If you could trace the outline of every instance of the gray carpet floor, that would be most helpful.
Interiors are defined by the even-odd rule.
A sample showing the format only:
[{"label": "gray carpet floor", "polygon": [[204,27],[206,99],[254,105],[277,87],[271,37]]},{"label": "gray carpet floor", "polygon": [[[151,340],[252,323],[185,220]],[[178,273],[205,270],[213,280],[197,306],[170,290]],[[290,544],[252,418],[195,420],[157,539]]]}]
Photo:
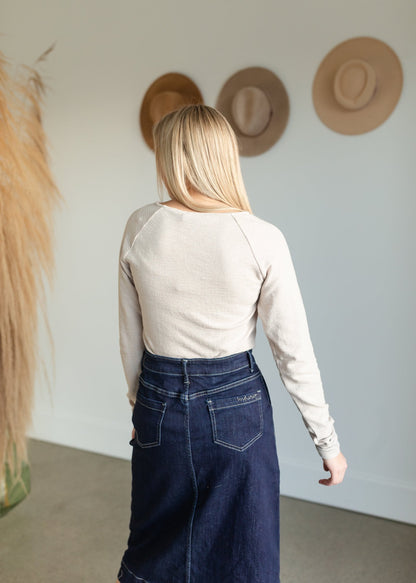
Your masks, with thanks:
[{"label": "gray carpet floor", "polygon": [[[123,460],[32,439],[29,443],[32,488],[28,497],[0,520],[0,583],[115,583],[121,557],[127,542],[130,505],[130,461]],[[416,527],[405,524],[298,500],[281,496],[281,583],[416,583]]]}]

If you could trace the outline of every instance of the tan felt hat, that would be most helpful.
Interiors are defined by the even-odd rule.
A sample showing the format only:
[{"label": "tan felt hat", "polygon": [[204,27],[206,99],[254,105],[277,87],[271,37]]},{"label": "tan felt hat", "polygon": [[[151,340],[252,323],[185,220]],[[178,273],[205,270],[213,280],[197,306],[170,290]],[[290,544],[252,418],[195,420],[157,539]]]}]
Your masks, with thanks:
[{"label": "tan felt hat", "polygon": [[322,61],[316,73],[313,84],[313,101],[315,109],[321,121],[331,129],[342,134],[361,134],[372,130],[383,123],[393,111],[399,99],[403,84],[403,73],[399,59],[394,51],[385,43],[377,39],[369,37],[357,37],[342,42],[330,51]]},{"label": "tan felt hat", "polygon": [[145,93],[140,110],[140,125],[143,136],[150,149],[154,149],[152,130],[154,125],[165,115],[185,105],[194,104],[202,104],[203,100],[202,96],[198,88],[193,81],[183,74],[177,73],[167,73],[154,81]]},{"label": "tan felt hat", "polygon": [[239,145],[240,155],[245,156],[253,156],[261,154],[273,146],[283,133],[287,124],[289,113],[289,98],[283,83],[272,71],[261,67],[251,67],[239,71],[227,80],[223,86],[217,99],[216,107],[227,119],[236,133]]}]

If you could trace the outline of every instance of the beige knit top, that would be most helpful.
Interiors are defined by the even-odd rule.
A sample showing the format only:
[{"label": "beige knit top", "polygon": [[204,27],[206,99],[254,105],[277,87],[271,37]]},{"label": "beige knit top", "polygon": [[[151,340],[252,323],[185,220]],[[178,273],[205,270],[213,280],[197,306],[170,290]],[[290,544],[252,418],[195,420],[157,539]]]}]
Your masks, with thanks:
[{"label": "beige knit top", "polygon": [[257,318],[260,318],[282,381],[299,410],[319,454],[326,459],[336,456],[341,450],[324,394],[320,373],[313,349],[303,302],[287,242],[280,228],[246,211],[226,212],[191,212],[154,202],[137,209],[128,219],[121,243],[119,258],[119,324],[121,357],[128,387],[127,397],[134,403],[137,390],[141,359],[144,347],[154,354],[179,358],[212,358],[226,356],[254,348]]}]

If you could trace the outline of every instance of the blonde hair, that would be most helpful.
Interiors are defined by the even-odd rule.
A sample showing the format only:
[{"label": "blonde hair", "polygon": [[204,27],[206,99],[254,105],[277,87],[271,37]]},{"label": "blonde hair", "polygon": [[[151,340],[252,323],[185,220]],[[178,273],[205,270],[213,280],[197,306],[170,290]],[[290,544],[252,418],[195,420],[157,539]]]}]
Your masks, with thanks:
[{"label": "blonde hair", "polygon": [[[224,204],[228,207],[252,212],[242,177],[239,159],[238,143],[234,131],[224,116],[212,106],[200,105],[188,105],[166,115],[154,126],[153,133],[156,161],[157,179],[159,194],[163,193],[163,186],[165,186],[171,198],[196,211],[205,212],[224,209]],[[220,202],[222,206],[209,208],[196,204],[192,196],[189,192],[189,188]]]}]

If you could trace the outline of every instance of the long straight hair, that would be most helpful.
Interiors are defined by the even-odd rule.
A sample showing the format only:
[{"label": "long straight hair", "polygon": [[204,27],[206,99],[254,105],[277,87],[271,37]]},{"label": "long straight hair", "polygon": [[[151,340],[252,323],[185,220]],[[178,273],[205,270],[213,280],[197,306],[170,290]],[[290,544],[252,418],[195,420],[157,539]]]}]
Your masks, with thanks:
[{"label": "long straight hair", "polygon": [[[188,105],[166,115],[154,126],[153,133],[159,194],[163,196],[164,186],[171,198],[196,211],[209,212],[216,210],[224,210],[224,205],[233,208],[252,212],[244,184],[241,172],[237,139],[232,127],[223,115],[212,106],[200,105]],[[222,206],[206,208],[197,204],[189,192],[189,188],[201,193],[212,199],[222,203]]]}]

